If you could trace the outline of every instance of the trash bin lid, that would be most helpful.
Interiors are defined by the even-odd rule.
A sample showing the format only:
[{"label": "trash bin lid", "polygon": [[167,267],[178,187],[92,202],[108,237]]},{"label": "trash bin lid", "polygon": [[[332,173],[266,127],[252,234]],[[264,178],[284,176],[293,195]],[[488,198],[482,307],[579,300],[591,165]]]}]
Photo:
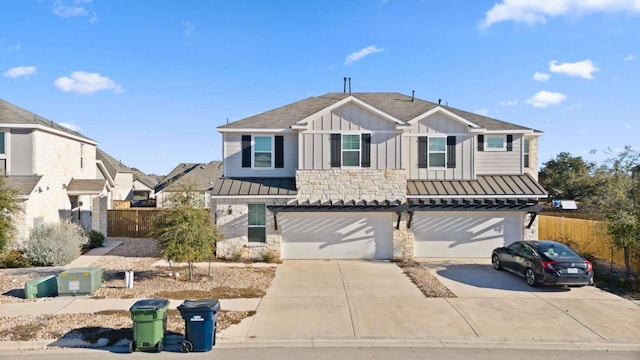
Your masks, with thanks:
[{"label": "trash bin lid", "polygon": [[131,306],[130,311],[137,310],[148,309],[152,309],[156,310],[161,309],[169,306],[169,301],[165,299],[143,299],[136,302]]},{"label": "trash bin lid", "polygon": [[203,299],[199,300],[186,300],[176,308],[181,311],[206,311],[204,310],[216,312],[220,310],[220,305],[218,299]]}]

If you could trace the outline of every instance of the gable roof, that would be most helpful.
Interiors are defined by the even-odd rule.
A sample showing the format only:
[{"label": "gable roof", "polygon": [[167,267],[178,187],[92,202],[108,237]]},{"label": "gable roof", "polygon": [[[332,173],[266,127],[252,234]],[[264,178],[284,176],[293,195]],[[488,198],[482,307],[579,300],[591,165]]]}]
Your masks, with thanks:
[{"label": "gable roof", "polygon": [[74,138],[92,144],[97,145],[97,142],[79,133],[38,115],[10,103],[0,98],[0,124],[10,125],[10,127],[37,128],[47,130]]},{"label": "gable roof", "polygon": [[29,196],[34,190],[40,180],[43,176],[7,176],[3,178],[4,186],[7,188],[14,189],[17,193],[18,198],[24,199],[29,197]]},{"label": "gable roof", "polygon": [[215,183],[222,175],[222,161],[212,161],[208,163],[182,163],[177,166],[157,184],[154,190],[157,193],[161,191],[174,191],[179,190],[180,185],[187,184],[193,184],[196,191],[206,191],[212,189]]},{"label": "gable roof", "polygon": [[300,121],[351,96],[391,116],[396,119],[406,123],[438,107],[446,110],[489,131],[512,130],[534,130],[529,128],[450,107],[415,98],[398,93],[329,93],[321,96],[312,97],[227,124],[217,127],[221,131],[238,129],[265,129],[280,130],[290,128]]},{"label": "gable roof", "polygon": [[102,150],[96,147],[96,160],[101,160],[105,166],[105,167],[112,179],[116,179],[115,178],[118,172],[122,172],[133,173],[132,169],[124,165],[119,161],[112,157],[108,154]]}]

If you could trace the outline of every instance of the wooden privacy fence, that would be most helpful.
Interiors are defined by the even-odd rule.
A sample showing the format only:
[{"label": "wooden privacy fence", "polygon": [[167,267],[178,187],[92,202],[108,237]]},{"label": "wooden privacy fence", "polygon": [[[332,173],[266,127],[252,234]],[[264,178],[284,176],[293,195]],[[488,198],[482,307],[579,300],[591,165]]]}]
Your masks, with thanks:
[{"label": "wooden privacy fence", "polygon": [[145,238],[150,236],[151,225],[155,215],[163,211],[162,209],[149,209],[142,208],[138,209],[126,209],[108,210],[108,236],[113,237],[122,237]]},{"label": "wooden privacy fence", "polygon": [[[538,218],[539,239],[553,240],[561,242],[568,243],[578,251],[584,254],[591,254],[597,258],[607,260],[619,265],[624,265],[624,253],[622,249],[618,249],[614,247],[611,237],[606,233],[606,223],[601,221],[590,220],[552,216],[539,215]],[[631,264],[636,270],[640,271],[640,255],[638,251],[634,251],[631,255]]]}]

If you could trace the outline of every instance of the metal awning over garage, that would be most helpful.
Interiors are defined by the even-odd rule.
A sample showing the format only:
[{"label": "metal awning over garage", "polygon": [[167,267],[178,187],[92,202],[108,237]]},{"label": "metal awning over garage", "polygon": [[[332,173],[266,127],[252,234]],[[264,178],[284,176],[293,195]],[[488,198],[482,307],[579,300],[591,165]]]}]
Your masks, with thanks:
[{"label": "metal awning over garage", "polygon": [[283,205],[268,205],[267,208],[274,213],[281,212],[323,212],[327,211],[336,212],[344,211],[349,212],[376,212],[380,211],[389,212],[398,212],[404,209],[402,202],[399,200],[373,200],[369,201],[363,200],[329,200],[322,202],[318,200],[313,202],[309,201],[301,201],[295,200]]}]

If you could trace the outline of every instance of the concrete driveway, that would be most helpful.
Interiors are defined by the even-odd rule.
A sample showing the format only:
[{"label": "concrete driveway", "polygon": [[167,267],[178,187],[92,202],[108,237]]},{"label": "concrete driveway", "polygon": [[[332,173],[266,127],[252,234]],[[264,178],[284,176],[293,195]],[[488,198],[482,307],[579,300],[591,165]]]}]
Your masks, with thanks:
[{"label": "concrete driveway", "polygon": [[279,266],[271,286],[259,305],[255,316],[221,333],[222,340],[259,341],[350,341],[417,341],[421,344],[508,343],[523,343],[532,346],[592,349],[614,349],[622,343],[640,350],[640,306],[592,287],[564,289],[558,288],[529,288],[523,280],[508,273],[493,270],[489,262],[482,259],[430,259],[422,262],[435,276],[458,296],[457,298],[426,298],[395,263],[385,262],[341,260],[319,261],[286,261]]}]

